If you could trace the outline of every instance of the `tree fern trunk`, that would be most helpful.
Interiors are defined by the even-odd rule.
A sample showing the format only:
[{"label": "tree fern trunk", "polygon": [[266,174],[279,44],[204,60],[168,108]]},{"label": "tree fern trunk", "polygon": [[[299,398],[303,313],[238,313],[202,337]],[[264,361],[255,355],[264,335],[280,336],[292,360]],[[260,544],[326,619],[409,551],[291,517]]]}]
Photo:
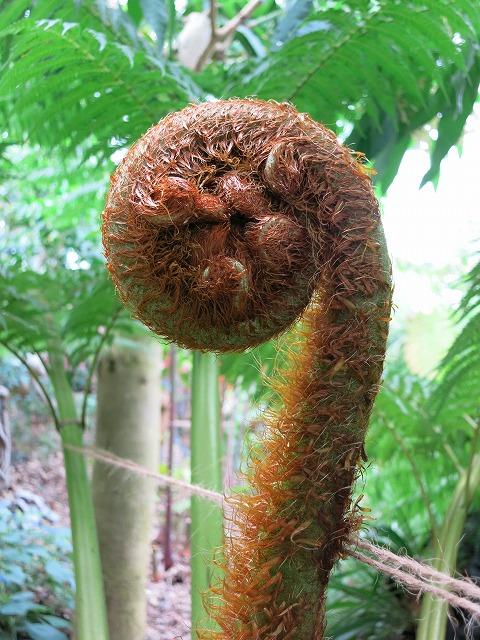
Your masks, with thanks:
[{"label": "tree fern trunk", "polygon": [[[109,626],[112,640],[142,640],[145,634],[146,624],[146,591],[155,491],[153,480],[119,470],[101,462],[95,462],[93,477],[93,493],[107,600]],[[159,441],[161,347],[153,341],[116,344],[103,354],[98,369],[98,406],[96,445],[101,448],[153,470],[157,468]]]}]

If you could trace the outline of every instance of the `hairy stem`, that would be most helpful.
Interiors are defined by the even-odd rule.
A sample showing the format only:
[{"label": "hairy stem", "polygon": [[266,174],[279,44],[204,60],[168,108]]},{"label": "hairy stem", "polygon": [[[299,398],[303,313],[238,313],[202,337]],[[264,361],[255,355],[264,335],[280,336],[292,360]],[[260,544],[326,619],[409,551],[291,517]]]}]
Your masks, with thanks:
[{"label": "hairy stem", "polygon": [[103,236],[108,266],[123,301],[155,332],[189,348],[215,352],[242,351],[280,334],[300,319],[299,345],[292,347],[293,359],[277,385],[282,406],[268,412],[262,446],[253,451],[249,492],[231,497],[233,527],[225,545],[224,578],[213,587],[209,611],[221,630],[199,630],[199,637],[221,640],[253,640],[271,638],[286,640],[318,640],[324,636],[324,600],[329,573],[361,519],[357,505],[352,504],[353,484],[360,471],[369,416],[381,379],[391,304],[390,268],[378,207],[367,171],[349,151],[340,145],[332,132],[290,106],[253,100],[223,100],[189,107],[158,122],[132,149],[114,174],[104,215]]}]

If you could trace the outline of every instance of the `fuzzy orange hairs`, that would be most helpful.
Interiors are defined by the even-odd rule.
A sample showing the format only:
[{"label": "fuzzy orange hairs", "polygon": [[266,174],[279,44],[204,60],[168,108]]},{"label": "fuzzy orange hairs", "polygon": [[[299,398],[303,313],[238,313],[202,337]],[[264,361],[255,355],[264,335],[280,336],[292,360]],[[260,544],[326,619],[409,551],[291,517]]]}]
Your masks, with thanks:
[{"label": "fuzzy orange hairs", "polygon": [[333,133],[289,105],[252,100],[224,100],[194,105],[172,114],[150,129],[132,148],[113,176],[103,220],[103,239],[108,267],[123,302],[154,332],[185,347],[218,352],[242,350],[280,334],[301,317],[301,351],[294,354],[278,388],[283,406],[269,417],[261,454],[256,452],[249,475],[251,492],[232,497],[234,523],[224,549],[224,580],[214,588],[215,597],[210,611],[220,630],[199,632],[203,640],[320,640],[324,634],[324,601],[329,573],[362,518],[352,502],[352,487],[364,456],[364,437],[381,376],[391,305],[390,268],[378,208],[367,172],[350,151],[339,144]]}]

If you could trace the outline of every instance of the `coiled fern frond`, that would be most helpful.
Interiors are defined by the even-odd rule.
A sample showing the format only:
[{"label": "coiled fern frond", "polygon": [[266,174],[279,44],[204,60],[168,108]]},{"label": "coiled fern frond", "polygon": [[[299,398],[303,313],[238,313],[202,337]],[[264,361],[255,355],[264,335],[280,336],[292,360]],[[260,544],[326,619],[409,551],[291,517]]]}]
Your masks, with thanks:
[{"label": "coiled fern frond", "polygon": [[189,348],[219,352],[243,350],[280,333],[301,317],[301,352],[294,356],[279,388],[283,401],[281,409],[270,416],[261,454],[255,453],[250,472],[251,493],[233,497],[233,530],[225,545],[224,581],[216,587],[211,612],[221,630],[200,632],[198,637],[230,640],[323,638],[324,627],[324,597],[330,571],[361,519],[352,502],[352,486],[365,455],[363,445],[368,419],[381,377],[391,302],[390,268],[378,210],[367,171],[329,130],[288,105],[252,100],[228,100],[190,106],[161,120],[136,143],[114,174],[104,214],[103,237],[108,267],[122,299],[154,332]]}]

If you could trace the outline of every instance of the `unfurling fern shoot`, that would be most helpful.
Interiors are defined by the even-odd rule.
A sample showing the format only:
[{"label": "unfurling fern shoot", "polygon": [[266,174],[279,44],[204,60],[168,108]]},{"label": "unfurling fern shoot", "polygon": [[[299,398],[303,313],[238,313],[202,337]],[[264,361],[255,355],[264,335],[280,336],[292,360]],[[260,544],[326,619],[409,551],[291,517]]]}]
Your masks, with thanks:
[{"label": "unfurling fern shoot", "polygon": [[261,453],[255,452],[249,471],[251,492],[231,498],[234,520],[224,548],[225,567],[222,583],[213,589],[216,596],[210,610],[219,630],[198,632],[199,638],[223,640],[319,640],[324,634],[324,599],[330,571],[362,519],[352,504],[352,487],[364,454],[364,441],[368,420],[381,377],[391,306],[391,271],[378,209],[367,171],[347,149],[338,144],[333,133],[289,105],[252,100],[226,100],[190,106],[159,121],[133,147],[113,176],[103,221],[103,237],[108,267],[122,299],[152,331],[187,348],[219,352],[243,350],[276,336],[300,319],[301,347],[293,356],[279,386],[283,406],[269,417]]}]

